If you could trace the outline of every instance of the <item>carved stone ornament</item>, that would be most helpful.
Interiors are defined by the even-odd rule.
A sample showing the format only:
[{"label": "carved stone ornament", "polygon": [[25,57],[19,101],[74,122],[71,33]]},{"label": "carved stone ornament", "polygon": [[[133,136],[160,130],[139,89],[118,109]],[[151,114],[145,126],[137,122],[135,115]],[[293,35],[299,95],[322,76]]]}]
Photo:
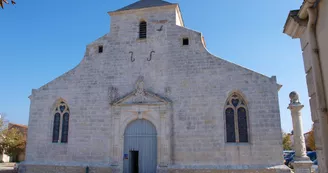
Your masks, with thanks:
[{"label": "carved stone ornament", "polygon": [[122,97],[121,98],[117,97],[119,95],[115,93],[118,91],[116,89],[112,89],[112,91],[110,95],[111,98],[115,98],[115,100],[111,102],[111,105],[116,106],[129,105],[136,104],[159,105],[163,105],[170,103],[170,101],[164,98],[145,89],[144,84],[144,78],[145,77],[141,76],[137,79],[136,83],[135,88],[133,91]]},{"label": "carved stone ornament", "polygon": [[144,89],[144,80],[143,76],[140,76],[136,84],[136,90],[135,95],[136,97],[134,98],[134,102],[139,103],[143,103],[146,99],[146,93]]},{"label": "carved stone ornament", "polygon": [[112,85],[109,89],[110,91],[109,92],[109,96],[110,102],[114,102],[118,97],[118,89],[113,86]]},{"label": "carved stone ornament", "polygon": [[301,104],[299,100],[299,94],[295,91],[294,91],[289,94],[290,100],[290,104]]}]

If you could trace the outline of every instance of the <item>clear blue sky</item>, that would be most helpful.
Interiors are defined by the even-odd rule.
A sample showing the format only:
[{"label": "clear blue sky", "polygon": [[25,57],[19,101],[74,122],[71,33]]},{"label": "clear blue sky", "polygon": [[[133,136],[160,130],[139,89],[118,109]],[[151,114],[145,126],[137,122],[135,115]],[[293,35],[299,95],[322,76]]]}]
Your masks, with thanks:
[{"label": "clear blue sky", "polygon": [[[38,88],[77,65],[83,57],[86,45],[96,39],[109,32],[110,19],[107,12],[118,9],[137,0],[102,0],[92,1],[88,0],[52,1],[17,0],[17,6],[6,5],[4,10],[0,10],[0,70],[0,112],[6,113],[8,118],[11,122],[24,124],[28,124],[29,107],[30,103],[28,97],[31,93],[31,88]],[[282,32],[289,10],[300,8],[302,0],[276,0],[272,1],[254,0],[245,1],[209,0],[172,0],[169,2],[179,2],[186,27],[202,32],[205,38],[208,50],[215,55],[268,76],[276,75],[279,83],[284,86],[279,92],[282,126],[285,131],[290,131],[292,127],[290,112],[287,108],[289,102],[288,93],[294,90],[298,91],[305,106],[303,110],[303,118],[305,130],[309,130],[311,126],[310,112],[302,57],[299,40],[293,40]]]}]

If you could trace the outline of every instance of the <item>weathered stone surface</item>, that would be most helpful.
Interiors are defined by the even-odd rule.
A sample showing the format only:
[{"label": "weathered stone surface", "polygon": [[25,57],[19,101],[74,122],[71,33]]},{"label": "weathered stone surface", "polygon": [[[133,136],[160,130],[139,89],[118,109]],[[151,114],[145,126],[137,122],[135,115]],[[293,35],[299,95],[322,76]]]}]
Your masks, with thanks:
[{"label": "weathered stone surface", "polygon": [[310,160],[306,161],[296,161],[292,163],[294,168],[294,172],[297,173],[311,173],[312,171],[311,172],[311,168],[313,164],[314,163]]},{"label": "weathered stone surface", "polygon": [[291,173],[291,170],[288,168],[267,168],[265,169],[160,169],[156,172],[161,173]]},{"label": "weathered stone surface", "polygon": [[302,53],[303,55],[304,69],[306,73],[308,73],[312,66],[312,60],[311,62],[312,56],[311,54],[313,50],[312,51],[310,46],[308,46],[306,47],[305,48]]},{"label": "weathered stone surface", "polygon": [[[161,168],[157,169],[157,173],[290,173],[290,169],[286,167],[281,167],[279,168],[265,168],[259,169],[261,168],[255,169],[187,169],[167,168]],[[77,173],[85,173],[86,169],[85,167],[81,166],[62,166],[42,165],[25,165],[20,169],[19,173],[27,173],[25,172],[32,173]],[[90,167],[89,172],[90,173],[117,173],[121,171],[116,169],[115,169],[107,167],[108,168],[100,167]]]},{"label": "weathered stone surface", "polygon": [[306,80],[308,87],[308,93],[309,97],[313,96],[315,93],[315,86],[313,82],[313,73],[312,71],[314,70],[310,70],[306,75]]},{"label": "weathered stone surface", "polygon": [[[62,166],[44,165],[24,165],[20,168],[19,173],[85,173],[86,171],[86,167],[80,166]],[[114,173],[110,167],[94,167],[90,166],[89,169],[89,173]]]}]

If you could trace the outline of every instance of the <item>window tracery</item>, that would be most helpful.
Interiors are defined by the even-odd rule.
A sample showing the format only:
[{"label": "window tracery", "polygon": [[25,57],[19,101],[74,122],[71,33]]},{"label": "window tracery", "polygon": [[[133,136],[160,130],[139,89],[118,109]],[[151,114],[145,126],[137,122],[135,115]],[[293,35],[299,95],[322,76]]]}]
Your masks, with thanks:
[{"label": "window tracery", "polygon": [[246,143],[250,140],[247,139],[249,138],[248,133],[248,115],[247,106],[245,101],[242,97],[242,96],[237,93],[233,93],[228,99],[226,103],[225,110],[226,130],[226,141],[229,143]]},{"label": "window tracery", "polygon": [[54,112],[53,130],[52,141],[53,143],[57,143],[61,142],[62,143],[66,143],[68,142],[68,138],[69,122],[70,110],[67,104],[61,98],[57,103],[55,107]]}]

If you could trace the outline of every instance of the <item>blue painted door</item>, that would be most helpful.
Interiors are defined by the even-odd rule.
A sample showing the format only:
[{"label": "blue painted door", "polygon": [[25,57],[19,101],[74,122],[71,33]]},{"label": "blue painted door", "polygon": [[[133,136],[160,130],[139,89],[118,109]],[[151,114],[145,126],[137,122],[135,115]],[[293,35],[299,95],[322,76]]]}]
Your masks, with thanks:
[{"label": "blue painted door", "polygon": [[[123,152],[124,158],[124,173],[156,173],[157,161],[157,134],[155,126],[149,121],[145,120],[135,120],[128,125],[125,130],[124,137],[124,154]],[[135,155],[131,156],[131,153],[137,153],[137,158]],[[138,166],[135,165],[137,162]],[[133,159],[137,159],[137,161]]]}]

